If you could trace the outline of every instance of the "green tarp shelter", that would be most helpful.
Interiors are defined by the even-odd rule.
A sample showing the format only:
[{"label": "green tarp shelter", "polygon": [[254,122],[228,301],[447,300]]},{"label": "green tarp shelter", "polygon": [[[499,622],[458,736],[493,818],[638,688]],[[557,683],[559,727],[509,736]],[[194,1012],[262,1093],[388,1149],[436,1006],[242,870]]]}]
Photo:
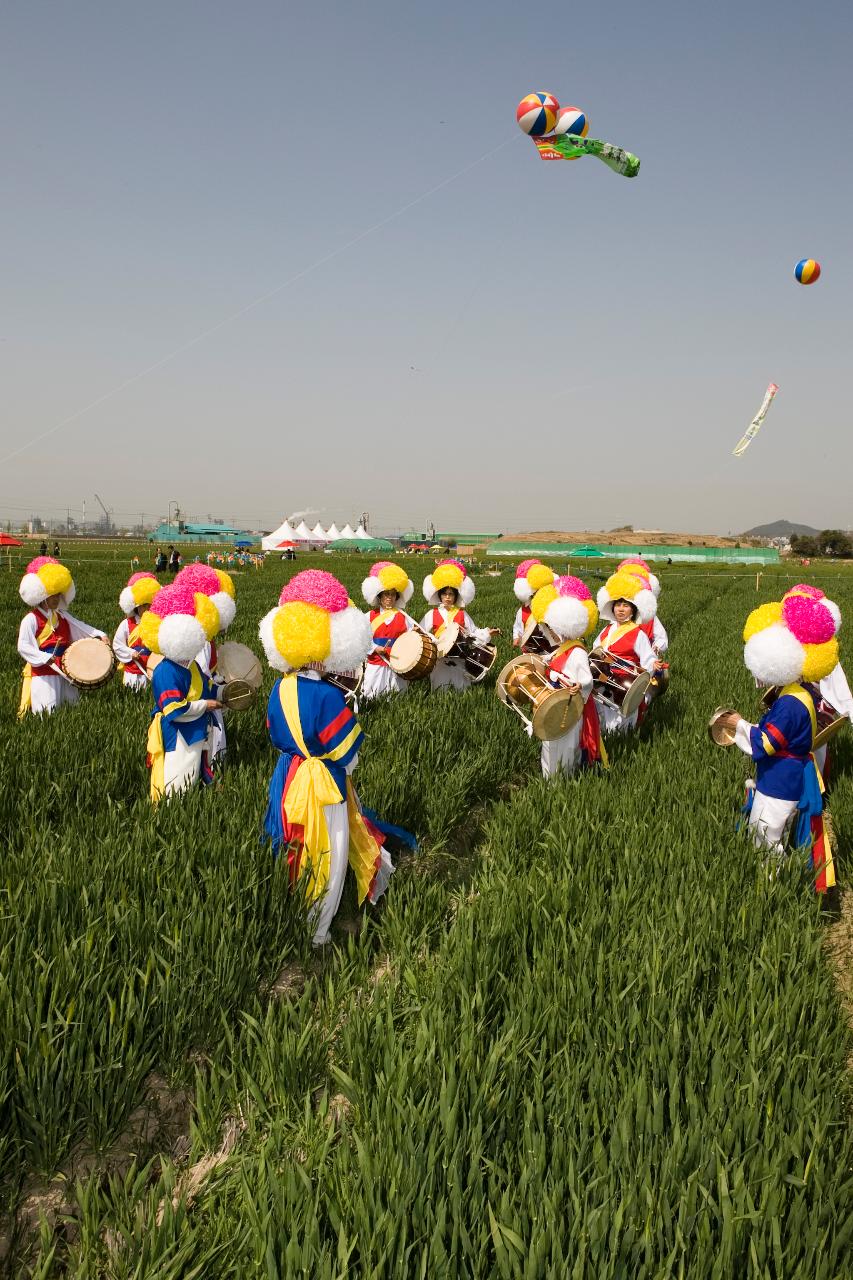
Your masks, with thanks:
[{"label": "green tarp shelter", "polygon": [[386,539],[374,538],[340,538],[330,543],[328,549],[335,551],[361,551],[370,552],[389,551],[393,550],[392,543]]}]

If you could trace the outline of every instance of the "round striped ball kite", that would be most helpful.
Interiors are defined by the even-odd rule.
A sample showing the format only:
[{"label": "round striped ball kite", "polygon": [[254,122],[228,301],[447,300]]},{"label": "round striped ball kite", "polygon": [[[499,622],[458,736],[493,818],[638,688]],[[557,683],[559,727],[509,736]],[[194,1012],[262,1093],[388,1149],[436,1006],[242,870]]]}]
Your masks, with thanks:
[{"label": "round striped ball kite", "polygon": [[555,131],[557,135],[571,135],[583,138],[587,137],[589,130],[589,121],[585,114],[580,108],[573,106],[567,106],[558,109]]},{"label": "round striped ball kite", "polygon": [[800,284],[806,285],[814,283],[820,277],[821,271],[820,265],[816,260],[808,258],[798,262],[795,268],[795,277]]},{"label": "round striped ball kite", "polygon": [[517,109],[517,121],[522,131],[531,136],[542,136],[553,131],[560,108],[560,104],[552,94],[541,92],[527,94],[519,103]]}]

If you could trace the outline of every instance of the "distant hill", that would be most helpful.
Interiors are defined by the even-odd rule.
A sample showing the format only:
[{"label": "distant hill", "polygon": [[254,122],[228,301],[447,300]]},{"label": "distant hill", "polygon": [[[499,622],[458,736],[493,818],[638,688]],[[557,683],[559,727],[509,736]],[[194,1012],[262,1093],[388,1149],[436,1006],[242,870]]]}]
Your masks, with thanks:
[{"label": "distant hill", "polygon": [[743,536],[748,537],[776,538],[785,537],[790,537],[791,535],[814,536],[822,531],[806,525],[783,520],[776,521],[747,530]]}]

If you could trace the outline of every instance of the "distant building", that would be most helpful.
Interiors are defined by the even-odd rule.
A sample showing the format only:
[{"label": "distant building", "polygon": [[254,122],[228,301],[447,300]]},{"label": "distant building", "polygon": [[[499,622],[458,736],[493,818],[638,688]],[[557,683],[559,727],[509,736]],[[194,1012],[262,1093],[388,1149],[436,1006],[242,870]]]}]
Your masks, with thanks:
[{"label": "distant building", "polygon": [[180,521],[176,523],[161,523],[148,537],[149,542],[164,543],[225,543],[230,544],[239,539],[254,541],[252,534],[238,527],[215,522],[207,523],[196,523]]}]

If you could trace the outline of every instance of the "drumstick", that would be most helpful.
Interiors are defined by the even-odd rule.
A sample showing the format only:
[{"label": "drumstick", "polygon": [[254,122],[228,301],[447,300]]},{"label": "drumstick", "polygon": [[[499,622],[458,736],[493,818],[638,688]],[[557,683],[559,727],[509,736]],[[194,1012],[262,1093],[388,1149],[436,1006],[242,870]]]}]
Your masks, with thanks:
[{"label": "drumstick", "polygon": [[52,667],[54,671],[73,687],[76,687],[74,683],[56,663],[57,662],[53,661],[47,665]]}]

